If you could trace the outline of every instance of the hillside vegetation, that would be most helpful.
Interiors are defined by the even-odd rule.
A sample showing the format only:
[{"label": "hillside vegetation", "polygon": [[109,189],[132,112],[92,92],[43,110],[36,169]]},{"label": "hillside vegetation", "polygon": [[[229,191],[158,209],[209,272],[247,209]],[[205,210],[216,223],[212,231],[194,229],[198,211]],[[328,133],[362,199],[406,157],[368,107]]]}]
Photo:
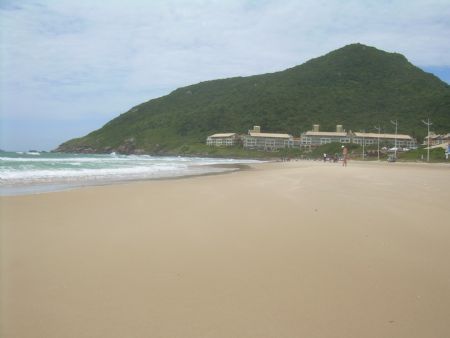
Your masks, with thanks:
[{"label": "hillside vegetation", "polygon": [[190,147],[204,143],[207,136],[217,132],[232,132],[245,133],[254,125],[261,125],[262,131],[290,133],[298,137],[301,132],[311,129],[312,124],[320,124],[321,130],[334,130],[336,124],[343,124],[346,130],[362,130],[371,131],[374,125],[381,125],[384,132],[394,132],[394,127],[389,121],[397,118],[399,122],[399,133],[409,134],[420,139],[426,135],[426,128],[420,120],[430,117],[436,132],[448,132],[450,128],[450,86],[431,74],[425,72],[411,64],[405,57],[399,54],[386,52],[360,44],[352,44],[292,68],[276,73],[208,81],[177,89],[168,95],[143,103],[114,119],[101,128],[84,137],[71,140],[61,145],[57,150],[67,152],[108,152],[115,151],[125,153],[179,153],[183,147]]}]

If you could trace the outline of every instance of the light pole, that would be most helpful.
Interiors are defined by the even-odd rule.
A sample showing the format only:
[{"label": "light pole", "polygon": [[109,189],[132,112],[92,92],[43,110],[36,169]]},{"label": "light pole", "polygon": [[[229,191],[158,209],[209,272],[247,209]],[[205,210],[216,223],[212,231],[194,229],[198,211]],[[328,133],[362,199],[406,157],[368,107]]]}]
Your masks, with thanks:
[{"label": "light pole", "polygon": [[365,135],[365,130],[363,130],[361,131],[363,135],[362,134],[363,145],[362,143],[363,147],[362,156],[363,160],[365,160],[365,137],[364,133]]},{"label": "light pole", "polygon": [[377,146],[378,157],[378,161],[380,161],[380,149],[379,145],[380,137],[381,126],[374,126],[374,128],[378,131]]},{"label": "light pole", "polygon": [[426,126],[427,124],[427,137],[428,141],[427,154],[427,162],[429,162],[430,146],[430,125],[432,125],[429,118],[428,117],[427,121],[422,120],[422,121]]},{"label": "light pole", "polygon": [[395,125],[395,152],[394,157],[395,155],[395,159],[397,159],[397,136],[398,124],[398,120],[392,121],[391,119],[391,123]]}]

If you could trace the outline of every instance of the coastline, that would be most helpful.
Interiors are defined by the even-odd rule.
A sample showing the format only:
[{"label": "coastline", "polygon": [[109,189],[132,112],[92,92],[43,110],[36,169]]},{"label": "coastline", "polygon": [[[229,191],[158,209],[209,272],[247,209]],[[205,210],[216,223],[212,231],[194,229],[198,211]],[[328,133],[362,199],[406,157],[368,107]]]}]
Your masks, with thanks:
[{"label": "coastline", "polygon": [[[185,173],[176,173],[178,174],[167,173],[167,176],[146,177],[146,176],[141,177],[125,178],[121,177],[105,179],[74,180],[49,182],[41,183],[29,183],[21,185],[4,185],[0,186],[0,196],[18,196],[67,191],[77,189],[90,187],[123,184],[134,182],[141,182],[157,180],[172,180],[188,178],[198,176],[218,175],[225,174],[240,170],[251,170],[250,166],[246,164],[234,163],[221,163],[217,164],[195,165],[190,166],[191,169],[201,169],[196,174],[189,171]],[[208,171],[202,171],[201,168],[212,168]]]},{"label": "coastline", "polygon": [[251,170],[234,171],[229,174],[130,182],[44,194],[0,197],[1,243],[0,336],[11,337],[172,337],[364,337],[444,337],[450,335],[447,317],[450,310],[450,269],[447,264],[450,253],[450,230],[446,222],[450,217],[447,200],[450,187],[448,165],[397,163],[370,163],[352,160],[347,168],[337,164],[314,161],[271,162],[250,165]]}]

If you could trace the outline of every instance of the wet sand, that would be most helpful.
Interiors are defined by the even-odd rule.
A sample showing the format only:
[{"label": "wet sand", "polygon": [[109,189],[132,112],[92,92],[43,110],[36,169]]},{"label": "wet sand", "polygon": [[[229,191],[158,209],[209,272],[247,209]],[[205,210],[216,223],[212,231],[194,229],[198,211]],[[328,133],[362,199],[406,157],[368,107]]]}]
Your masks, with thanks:
[{"label": "wet sand", "polygon": [[254,169],[230,174],[84,188],[71,191],[0,198],[1,243],[0,288],[0,337],[109,337],[287,337],[450,337],[450,165],[367,163],[350,162],[346,169],[337,164],[305,161],[251,165]]}]

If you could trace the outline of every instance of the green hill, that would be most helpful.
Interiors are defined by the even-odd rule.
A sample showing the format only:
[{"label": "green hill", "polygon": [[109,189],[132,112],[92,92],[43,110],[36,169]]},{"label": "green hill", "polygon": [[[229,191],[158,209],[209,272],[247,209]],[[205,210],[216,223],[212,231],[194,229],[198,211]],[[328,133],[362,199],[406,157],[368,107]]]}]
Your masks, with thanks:
[{"label": "green hill", "polygon": [[336,124],[343,124],[347,130],[370,130],[375,125],[381,125],[384,132],[393,132],[393,126],[389,121],[393,119],[399,119],[399,133],[411,134],[419,139],[426,135],[426,128],[420,119],[431,118],[435,132],[448,132],[450,128],[450,86],[431,74],[425,72],[411,64],[405,57],[399,54],[386,52],[360,44],[352,44],[284,71],[268,74],[208,81],[177,89],[168,95],[143,103],[114,119],[101,128],[81,138],[73,139],[62,144],[56,151],[71,152],[82,152],[163,153],[178,152],[183,145],[203,144],[208,135],[218,132],[232,132],[245,133],[254,125],[260,125],[265,132],[285,132],[298,136],[316,123],[321,125],[321,130],[334,130]]}]

